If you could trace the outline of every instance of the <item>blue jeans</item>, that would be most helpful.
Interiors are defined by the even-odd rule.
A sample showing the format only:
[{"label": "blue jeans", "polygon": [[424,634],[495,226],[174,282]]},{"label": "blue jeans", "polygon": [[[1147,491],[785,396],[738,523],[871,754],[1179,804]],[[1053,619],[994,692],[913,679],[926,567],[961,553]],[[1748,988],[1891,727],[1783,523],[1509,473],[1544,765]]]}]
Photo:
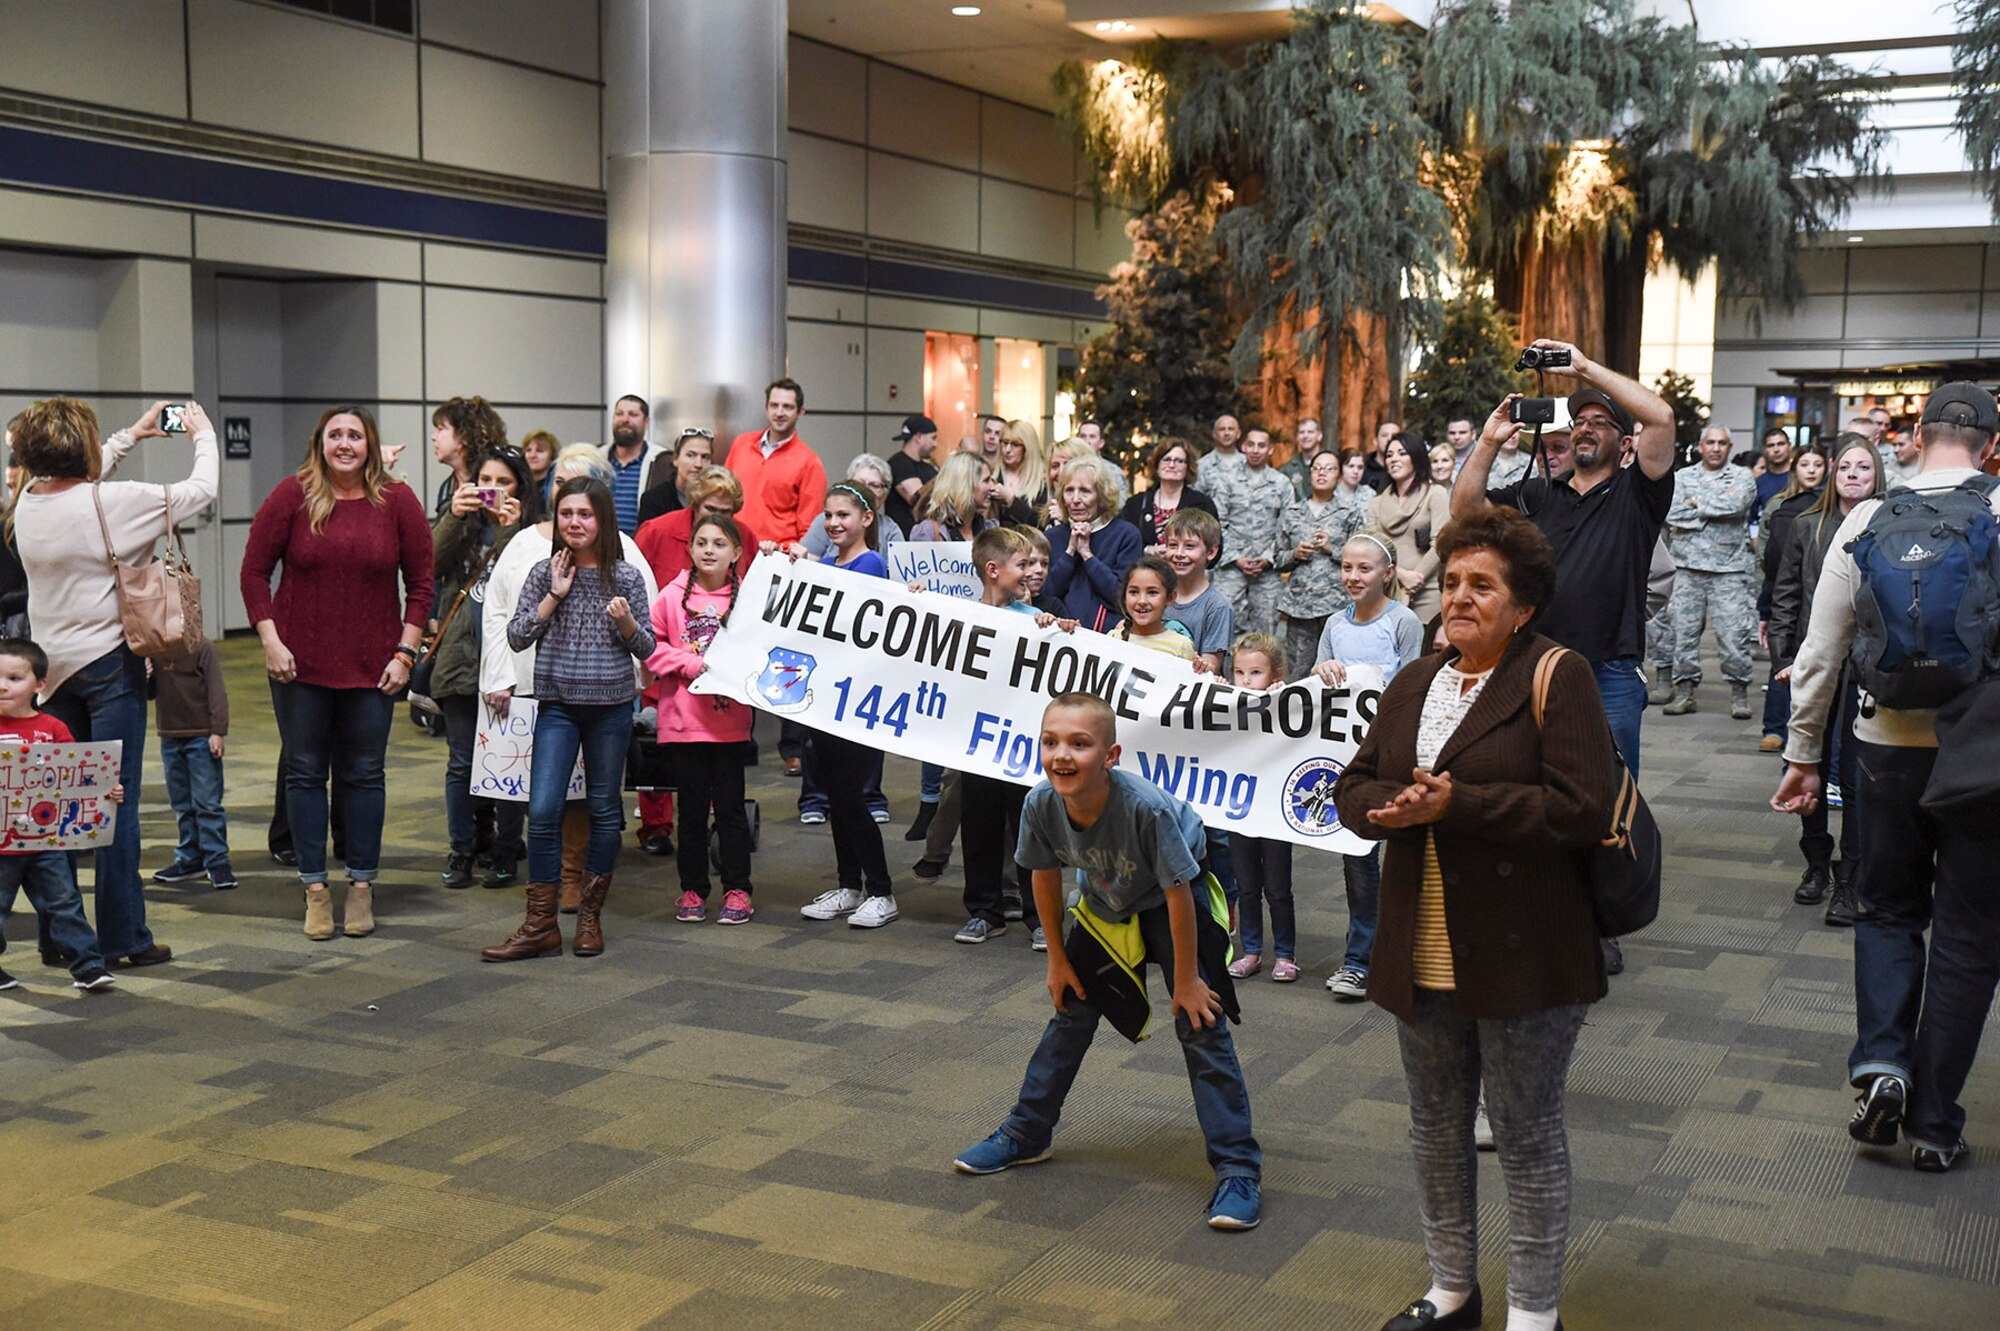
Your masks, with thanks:
[{"label": "blue jeans", "polygon": [[149,950],[155,941],[147,925],[139,864],[140,821],[139,808],[146,730],[145,661],[122,645],[71,674],[42,709],[65,724],[77,742],[122,742],[120,778],[128,797],[118,811],[112,842],[95,850],[95,915],[98,936],[105,957],[122,958]]},{"label": "blue jeans", "polygon": [[1208,826],[1205,830],[1206,836],[1206,852],[1201,861],[1203,868],[1213,873],[1224,892],[1226,902],[1233,907],[1239,902],[1239,890],[1234,871],[1234,862],[1230,834]]},{"label": "blue jeans", "polygon": [[1881,1073],[1902,1077],[1910,1089],[1903,1132],[1911,1144],[1947,1149],[1960,1139],[1966,1118],[1960,1099],[2000,977],[2000,901],[1991,888],[1992,843],[1924,812],[1918,804],[1936,757],[1935,749],[1886,747],[1856,740],[1857,784],[1866,789],[1854,946],[1857,1040],[1850,1057],[1850,1080],[1859,1089]]},{"label": "blue jeans", "polygon": [[[47,851],[38,853],[0,855],[0,927],[11,911],[18,891],[24,891],[39,917],[39,926],[47,942],[74,954],[70,966],[73,975],[81,979],[85,972],[104,964],[98,940],[85,916],[70,854],[63,852]],[[4,930],[0,928],[0,953],[5,951]]]},{"label": "blue jeans", "polygon": [[346,876],[353,882],[372,882],[378,875],[386,800],[385,755],[394,709],[393,700],[374,688],[337,689],[295,681],[272,685],[286,762],[287,813],[301,882],[310,885],[327,882],[328,782],[330,773],[335,787],[346,792]]},{"label": "blue jeans", "polygon": [[482,806],[491,810],[494,831],[491,853],[495,859],[511,862],[521,857],[525,806],[518,801],[494,800],[470,794],[470,776],[483,699],[466,694],[435,699],[446,728],[445,809],[450,851],[470,856],[475,848],[477,836],[476,821]]},{"label": "blue jeans", "polygon": [[222,760],[211,754],[208,735],[159,738],[168,798],[177,816],[179,837],[175,863],[212,869],[228,867],[229,850],[223,800],[224,785]]},{"label": "blue jeans", "polygon": [[[1261,1177],[1261,1150],[1253,1135],[1247,1088],[1225,1017],[1199,1031],[1177,1014],[1175,1020],[1210,1165],[1219,1179]],[[1029,1063],[1017,1104],[1000,1129],[1033,1153],[1049,1146],[1063,1106],[1101,1020],[1096,1007],[1072,994],[1067,997],[1067,1010],[1054,1013]],[[1174,967],[1171,931],[1164,905],[1139,914],[1148,962],[1163,972],[1171,994]],[[1215,984],[1217,978],[1203,975],[1204,982]],[[1052,936],[1051,947],[1062,945]]]},{"label": "blue jeans", "polygon": [[1791,692],[1789,680],[1781,681],[1771,678],[1767,686],[1762,723],[1762,735],[1786,738],[1791,707]]},{"label": "blue jeans", "polygon": [[936,764],[925,762],[920,765],[920,802],[936,804],[941,797],[945,769]]},{"label": "blue jeans", "polygon": [[[801,783],[798,807],[802,814],[811,811],[827,814],[831,806],[819,772],[810,758],[810,743],[800,754],[802,761]],[[881,787],[885,758],[881,751],[872,751],[874,756],[863,787],[863,795],[866,806],[871,812],[889,809],[888,801]],[[933,794],[924,797],[928,800],[936,800],[940,796]],[[940,789],[942,782],[942,768],[940,772]]]},{"label": "blue jeans", "polygon": [[1228,834],[1240,904],[1239,920],[1242,952],[1247,955],[1262,955],[1263,948],[1262,924],[1265,904],[1269,905],[1274,956],[1281,959],[1294,959],[1296,948],[1296,915],[1293,891],[1292,843],[1274,838],[1259,838],[1236,833]]},{"label": "blue jeans", "polygon": [[542,701],[537,714],[531,766],[528,819],[528,843],[530,883],[556,884],[561,878],[561,830],[570,779],[581,751],[585,772],[585,802],[591,822],[584,868],[591,875],[609,874],[615,868],[623,826],[621,793],[626,758],[633,729],[633,712],[629,703],[594,705]]},{"label": "blue jeans", "polygon": [[1648,702],[1647,689],[1638,658],[1619,658],[1596,663],[1593,667],[1602,703],[1617,750],[1636,780],[1639,773],[1641,720]]},{"label": "blue jeans", "polygon": [[1370,968],[1377,925],[1381,879],[1379,846],[1375,846],[1365,855],[1343,855],[1343,870],[1350,921],[1346,937],[1343,964],[1367,972]]}]

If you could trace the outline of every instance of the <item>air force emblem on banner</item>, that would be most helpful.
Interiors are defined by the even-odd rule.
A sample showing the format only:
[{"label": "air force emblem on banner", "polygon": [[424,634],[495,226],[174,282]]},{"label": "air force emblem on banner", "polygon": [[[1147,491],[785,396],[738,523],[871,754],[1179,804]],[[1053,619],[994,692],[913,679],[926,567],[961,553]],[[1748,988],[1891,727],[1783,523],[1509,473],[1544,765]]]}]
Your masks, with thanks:
[{"label": "air force emblem on banner", "polygon": [[748,687],[770,710],[783,714],[801,713],[810,706],[812,698],[809,682],[816,663],[812,655],[781,648],[771,648],[764,669],[748,681]]},{"label": "air force emblem on banner", "polygon": [[1306,836],[1327,836],[1338,830],[1340,825],[1333,799],[1334,786],[1343,769],[1341,764],[1329,758],[1312,758],[1301,763],[1289,774],[1282,789],[1281,812],[1288,825],[1295,831]]}]

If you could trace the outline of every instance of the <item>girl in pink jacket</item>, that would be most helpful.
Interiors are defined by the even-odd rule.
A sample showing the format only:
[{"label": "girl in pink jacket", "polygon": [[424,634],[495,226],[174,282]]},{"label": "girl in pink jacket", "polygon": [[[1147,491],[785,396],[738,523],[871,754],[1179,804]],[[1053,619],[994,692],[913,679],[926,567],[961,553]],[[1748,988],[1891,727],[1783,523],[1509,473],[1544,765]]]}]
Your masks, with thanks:
[{"label": "girl in pink jacket", "polygon": [[753,916],[750,873],[751,841],[745,806],[744,747],[751,734],[753,710],[720,696],[692,694],[686,686],[706,669],[705,651],[731,612],[738,588],[737,570],[744,540],[732,518],[712,513],[695,522],[690,539],[690,568],[661,590],[650,612],[658,645],[646,665],[661,682],[657,739],[670,748],[677,776],[679,832],[677,859],[682,889],[677,908],[678,921],[703,922],[709,893],[707,818],[713,806],[724,895],[719,924],[746,924]]}]

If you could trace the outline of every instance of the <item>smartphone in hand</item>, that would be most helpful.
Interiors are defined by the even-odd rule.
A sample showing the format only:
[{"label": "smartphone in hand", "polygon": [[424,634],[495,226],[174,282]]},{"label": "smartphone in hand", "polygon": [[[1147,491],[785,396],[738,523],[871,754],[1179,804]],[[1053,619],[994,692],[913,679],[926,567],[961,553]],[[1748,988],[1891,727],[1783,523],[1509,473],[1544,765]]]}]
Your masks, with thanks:
[{"label": "smartphone in hand", "polygon": [[186,404],[169,404],[162,407],[159,418],[158,427],[164,432],[172,434],[185,434],[187,430],[185,417],[186,411]]}]

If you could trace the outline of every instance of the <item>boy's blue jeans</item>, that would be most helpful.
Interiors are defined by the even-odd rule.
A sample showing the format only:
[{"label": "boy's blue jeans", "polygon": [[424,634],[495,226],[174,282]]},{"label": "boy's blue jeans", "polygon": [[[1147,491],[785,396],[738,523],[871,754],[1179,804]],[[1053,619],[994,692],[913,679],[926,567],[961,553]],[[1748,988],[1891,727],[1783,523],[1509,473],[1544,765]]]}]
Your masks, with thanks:
[{"label": "boy's blue jeans", "polygon": [[227,866],[229,859],[226,816],[223,808],[223,762],[210,752],[208,736],[160,737],[161,756],[169,801],[178,818],[179,841],[174,861],[179,864],[213,869]]},{"label": "boy's blue jeans", "polygon": [[[1225,1017],[1218,1017],[1214,1025],[1199,1031],[1177,1014],[1174,1025],[1181,1044],[1209,1162],[1218,1179],[1261,1177],[1261,1150],[1252,1133],[1251,1114],[1246,1085]],[[1067,1009],[1053,1014],[1038,1047],[1030,1059],[1018,1102],[1000,1129],[1033,1153],[1049,1145],[1064,1103],[1097,1030],[1101,1016],[1095,1007],[1072,993],[1066,996]],[[1138,914],[1149,963],[1163,972],[1171,995],[1174,969],[1171,931],[1165,905]],[[1214,985],[1217,979],[1203,974],[1204,982]],[[1061,947],[1058,938],[1050,937],[1051,947]]]},{"label": "boy's blue jeans", "polygon": [[[86,971],[104,966],[97,937],[85,916],[70,855],[65,852],[47,851],[35,854],[0,854],[0,926],[11,912],[18,892],[24,890],[40,921],[44,936],[55,945],[75,954],[69,969],[80,979]],[[4,932],[0,932],[0,953],[5,949]]]}]

